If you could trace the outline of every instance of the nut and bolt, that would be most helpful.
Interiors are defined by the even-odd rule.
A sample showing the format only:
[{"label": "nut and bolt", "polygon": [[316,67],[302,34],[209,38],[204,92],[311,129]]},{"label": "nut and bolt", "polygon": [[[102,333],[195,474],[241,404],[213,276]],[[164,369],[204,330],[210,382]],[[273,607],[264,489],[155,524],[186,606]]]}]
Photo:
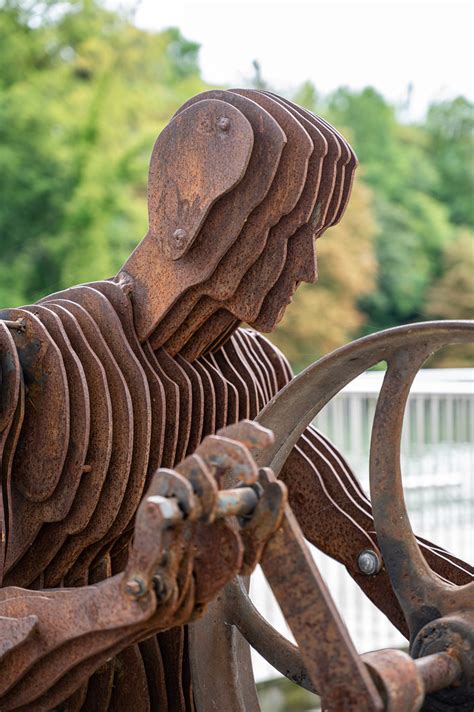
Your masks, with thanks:
[{"label": "nut and bolt", "polygon": [[366,549],[361,552],[358,556],[357,562],[360,572],[367,576],[376,574],[380,571],[381,567],[381,560],[378,554],[374,551],[370,549]]},{"label": "nut and bolt", "polygon": [[142,578],[135,576],[130,580],[126,582],[125,586],[125,590],[126,594],[135,599],[138,599],[144,596],[147,592],[147,588]]}]

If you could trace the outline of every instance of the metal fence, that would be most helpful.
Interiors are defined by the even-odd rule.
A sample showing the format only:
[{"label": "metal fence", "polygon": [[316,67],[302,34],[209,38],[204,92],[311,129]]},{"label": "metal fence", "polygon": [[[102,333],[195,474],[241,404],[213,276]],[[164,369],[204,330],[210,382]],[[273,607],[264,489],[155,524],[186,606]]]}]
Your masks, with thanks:
[{"label": "metal fence", "polygon": [[[474,369],[426,369],[419,373],[413,385],[405,417],[402,439],[402,467],[405,496],[413,529],[418,534],[441,545],[466,561],[473,562],[474,552]],[[364,487],[368,492],[368,458],[371,427],[378,394],[384,374],[378,371],[365,373],[344,389],[317,417],[315,424],[342,451]],[[365,597],[340,565],[314,549],[315,558],[353,638],[359,652],[391,646],[405,646],[406,641],[378,610]],[[277,604],[261,573],[257,571],[252,578],[251,595],[262,614],[276,627],[291,638]],[[254,666],[257,681],[279,675],[255,653]]]}]

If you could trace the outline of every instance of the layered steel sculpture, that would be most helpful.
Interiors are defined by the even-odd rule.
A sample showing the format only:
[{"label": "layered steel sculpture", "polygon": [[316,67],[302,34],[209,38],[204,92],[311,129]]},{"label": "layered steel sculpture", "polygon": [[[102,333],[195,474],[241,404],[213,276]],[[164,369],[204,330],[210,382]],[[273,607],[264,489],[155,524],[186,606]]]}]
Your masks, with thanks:
[{"label": "layered steel sculpture", "polygon": [[[0,710],[253,710],[258,708],[246,639],[289,678],[322,694],[325,710],[472,709],[473,569],[440,548],[412,535],[403,502],[398,454],[403,410],[413,375],[432,351],[447,343],[472,340],[473,328],[468,322],[413,325],[365,338],[322,359],[293,380],[287,359],[260,333],[274,329],[299,284],[316,280],[315,239],[341,219],[348,201],[357,160],[347,141],[321,118],[267,91],[208,91],[187,101],[158,137],[150,162],[148,201],[149,231],[115,278],[62,290],[33,305],[0,311],[0,447],[2,475],[0,576]],[[371,458],[372,506],[341,454],[310,423],[321,407],[357,374],[383,359],[389,365],[375,420]],[[411,641],[411,656],[392,650],[359,657],[306,547],[304,537],[343,564],[364,591]],[[248,600],[246,578],[260,561],[300,647],[291,646],[266,624]]]}]

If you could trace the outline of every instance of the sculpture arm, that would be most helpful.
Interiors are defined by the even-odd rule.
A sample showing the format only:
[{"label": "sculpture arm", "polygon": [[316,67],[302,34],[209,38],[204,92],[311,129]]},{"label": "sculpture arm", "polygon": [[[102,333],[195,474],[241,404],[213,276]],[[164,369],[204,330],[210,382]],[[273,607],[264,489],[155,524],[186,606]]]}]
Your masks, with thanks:
[{"label": "sculpture arm", "polygon": [[[35,710],[50,709],[65,699],[104,662],[128,646],[160,631],[189,622],[202,613],[206,605],[251,559],[254,565],[259,561],[251,542],[259,537],[264,542],[278,524],[278,514],[284,507],[284,486],[274,482],[268,486],[259,474],[247,447],[263,447],[272,434],[252,423],[241,423],[205,440],[197,450],[174,470],[158,470],[139,508],[135,522],[134,537],[125,571],[94,585],[50,590],[28,590],[15,587],[2,588],[0,592],[0,704],[1,710],[12,710],[32,705]],[[262,481],[264,485],[219,491],[215,480],[237,473],[247,483]],[[275,511],[272,524],[258,527],[261,510],[268,504],[269,494]],[[227,522],[237,514],[250,516],[241,530]],[[275,500],[275,491],[282,494]]]}]

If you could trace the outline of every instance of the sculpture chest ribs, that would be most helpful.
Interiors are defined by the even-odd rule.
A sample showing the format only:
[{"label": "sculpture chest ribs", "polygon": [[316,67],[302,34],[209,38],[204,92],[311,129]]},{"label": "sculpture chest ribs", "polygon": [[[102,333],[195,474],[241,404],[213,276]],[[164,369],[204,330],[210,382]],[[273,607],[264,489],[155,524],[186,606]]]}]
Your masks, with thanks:
[{"label": "sculpture chest ribs", "polygon": [[[137,509],[158,468],[173,468],[193,454],[206,436],[245,418],[252,420],[292,376],[286,359],[259,332],[273,330],[299,283],[316,279],[314,239],[341,218],[348,201],[357,158],[344,139],[322,119],[266,91],[208,91],[185,103],[158,138],[151,159],[149,179],[149,232],[114,279],[75,287],[45,297],[40,303],[0,312],[1,387],[0,442],[2,485],[2,546],[0,560],[5,595],[0,598],[0,616],[8,616],[18,587],[31,589],[28,600],[47,601],[50,587],[84,587],[104,580],[104,586],[126,567]],[[188,576],[180,614],[171,620],[176,627],[161,633],[171,624],[147,625],[137,620],[136,627],[79,660],[54,641],[46,653],[28,656],[30,632],[18,633],[25,665],[12,662],[16,649],[3,651],[4,665],[0,688],[0,709],[193,710],[192,685],[187,658],[186,623],[199,596],[189,594]],[[317,544],[331,547],[322,522],[320,531],[303,500],[308,477],[321,508],[328,501],[337,508],[341,536],[351,532],[357,550],[375,547],[370,505],[342,458],[321,435],[309,427],[283,473],[306,535]],[[392,591],[382,588],[368,592],[403,627]],[[449,557],[439,564],[462,583],[465,572]],[[357,576],[352,559],[336,546],[333,554]],[[299,473],[299,486],[292,479],[291,471]],[[254,329],[238,328],[245,321]]]}]

